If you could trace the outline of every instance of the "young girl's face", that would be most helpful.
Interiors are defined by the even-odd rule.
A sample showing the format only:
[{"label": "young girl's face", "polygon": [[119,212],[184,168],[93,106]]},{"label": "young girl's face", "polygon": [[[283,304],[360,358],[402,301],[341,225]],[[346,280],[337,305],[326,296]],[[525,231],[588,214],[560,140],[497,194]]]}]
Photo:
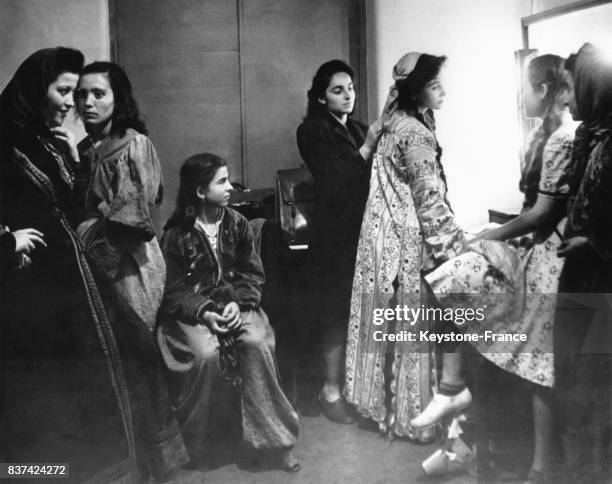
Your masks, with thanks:
[{"label": "young girl's face", "polygon": [[48,127],[54,127],[61,126],[66,116],[74,106],[73,93],[76,87],[78,79],[78,75],[70,72],[64,72],[59,75],[54,82],[49,85],[47,93],[46,105],[43,111],[44,120]]},{"label": "young girl's face", "polygon": [[544,83],[543,85],[534,87],[529,80],[527,70],[523,78],[522,93],[522,98],[525,117],[539,117],[543,116],[545,109],[544,101],[547,93],[547,87]]},{"label": "young girl's face", "polygon": [[79,81],[77,92],[77,105],[79,113],[82,118],[86,128],[97,126],[104,126],[110,121],[114,112],[115,102],[114,94],[111,88],[107,74],[99,73],[90,73],[82,76]]},{"label": "young girl's face", "polygon": [[441,109],[445,96],[445,92],[440,74],[438,76],[426,84],[417,99],[418,103],[420,107],[435,110]]},{"label": "young girl's face", "polygon": [[580,121],[582,120],[579,114],[578,108],[577,106],[575,94],[574,77],[571,72],[567,72],[568,79],[569,83],[569,87],[567,95],[567,103],[569,107],[571,115],[575,121]]},{"label": "young girl's face", "polygon": [[353,111],[355,100],[355,93],[352,78],[346,72],[338,72],[331,77],[330,82],[325,92],[325,98],[319,99],[319,102],[326,105],[328,111],[336,116],[348,115]]},{"label": "young girl's face", "polygon": [[[219,207],[226,207],[229,203],[230,195],[233,189],[233,187],[229,181],[229,176],[227,167],[220,167],[217,171],[213,179],[207,187],[202,192],[203,198],[208,204]],[[200,189],[198,189],[198,193],[200,194]]]}]

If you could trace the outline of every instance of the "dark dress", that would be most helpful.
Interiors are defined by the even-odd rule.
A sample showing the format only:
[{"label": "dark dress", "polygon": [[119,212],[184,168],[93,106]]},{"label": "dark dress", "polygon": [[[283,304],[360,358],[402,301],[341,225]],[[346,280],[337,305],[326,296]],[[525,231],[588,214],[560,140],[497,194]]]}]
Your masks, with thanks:
[{"label": "dark dress", "polygon": [[358,239],[368,190],[371,165],[360,156],[359,149],[365,139],[367,126],[348,117],[346,127],[329,114],[324,116],[306,120],[297,128],[297,143],[301,155],[312,174],[315,182],[316,208],[313,225],[312,258],[319,276],[320,323],[323,327],[327,344],[345,342],[349,313],[352,283]]},{"label": "dark dress", "polygon": [[16,259],[15,251],[16,243],[14,236],[10,233],[9,228],[4,226],[0,223],[0,263],[4,265],[8,265],[14,262],[12,259]]},{"label": "dark dress", "polygon": [[[30,254],[31,265],[21,268],[4,259],[0,267],[0,462],[26,462],[69,463],[71,482],[136,482],[135,449],[131,411],[123,369],[111,323],[115,315],[109,296],[98,283],[95,268],[90,263],[71,225],[75,172],[51,142],[51,133],[42,125],[25,116],[17,119],[15,106],[40,106],[25,96],[20,82],[37,82],[32,76],[53,64],[57,49],[46,49],[31,56],[22,66],[0,97],[1,134],[0,147],[0,222],[14,230],[33,227],[43,232],[47,247],[38,247]],[[7,246],[2,254],[10,259]]]},{"label": "dark dress", "polygon": [[609,221],[612,210],[612,67],[596,49],[587,43],[580,51],[576,60],[575,79],[577,106],[583,122],[576,131],[572,166],[576,171],[572,178],[576,183],[568,213],[568,219],[564,239],[582,235],[588,239],[589,245],[567,256],[559,285],[560,298],[555,319],[555,388],[558,401],[564,457],[563,482],[610,482],[612,477],[612,314],[609,295],[612,291],[612,226]]},{"label": "dark dress", "polygon": [[[605,482],[612,477],[612,357],[610,353],[612,346],[612,314],[609,304],[609,295],[612,291],[612,232],[609,219],[612,209],[612,124],[600,137],[588,157],[588,164],[578,194],[570,210],[565,238],[586,234],[594,245],[568,257],[561,275],[559,289],[561,296],[555,322],[555,358],[556,390],[559,402],[563,447],[565,455],[567,482]],[[584,133],[584,128],[577,130],[577,144]]]},{"label": "dark dress", "polygon": [[115,329],[118,343],[127,369],[126,375],[133,406],[138,409],[134,423],[139,461],[143,467],[149,466],[155,475],[163,475],[189,461],[178,424],[172,415],[162,361],[154,336],[157,312],[162,300],[166,271],[162,253],[156,238],[152,216],[154,208],[160,204],[162,198],[161,167],[154,147],[148,137],[128,128],[124,136],[109,136],[95,148],[89,136],[79,144],[81,162],[89,168],[89,181],[84,204],[86,218],[79,226],[77,231],[90,257],[97,262],[114,288],[114,295],[121,304],[125,315]]}]

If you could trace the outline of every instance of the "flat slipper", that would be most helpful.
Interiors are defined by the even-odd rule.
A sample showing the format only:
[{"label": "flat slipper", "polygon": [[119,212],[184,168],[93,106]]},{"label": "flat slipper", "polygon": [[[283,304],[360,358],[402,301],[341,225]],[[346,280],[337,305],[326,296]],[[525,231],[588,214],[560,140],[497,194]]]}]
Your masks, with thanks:
[{"label": "flat slipper", "polygon": [[291,451],[287,450],[280,453],[278,457],[278,467],[282,470],[286,472],[293,473],[300,471],[301,467],[299,460],[293,455]]}]

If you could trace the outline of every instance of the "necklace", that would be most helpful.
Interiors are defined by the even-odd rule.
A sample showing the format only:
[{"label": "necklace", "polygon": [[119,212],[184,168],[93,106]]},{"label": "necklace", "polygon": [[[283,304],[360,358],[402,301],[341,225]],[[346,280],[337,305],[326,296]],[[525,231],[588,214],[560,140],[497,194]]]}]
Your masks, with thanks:
[{"label": "necklace", "polygon": [[216,241],[223,212],[220,210],[218,210],[214,222],[207,222],[203,220],[199,217],[197,217],[196,221],[213,246],[216,247]]}]

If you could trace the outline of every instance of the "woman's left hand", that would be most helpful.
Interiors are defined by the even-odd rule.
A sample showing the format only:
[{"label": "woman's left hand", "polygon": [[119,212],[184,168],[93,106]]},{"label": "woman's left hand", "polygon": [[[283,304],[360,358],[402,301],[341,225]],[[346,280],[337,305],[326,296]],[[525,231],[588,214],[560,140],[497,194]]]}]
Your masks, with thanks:
[{"label": "woman's left hand", "polygon": [[557,250],[557,257],[566,257],[580,251],[584,250],[590,244],[588,238],[584,236],[575,236],[563,241],[559,246]]},{"label": "woman's left hand", "polygon": [[59,126],[50,129],[56,140],[60,142],[65,147],[66,151],[74,162],[79,162],[79,156],[78,152],[76,139],[73,133],[69,130],[63,127]]},{"label": "woman's left hand", "polygon": [[242,323],[239,305],[235,302],[229,302],[225,307],[222,316],[228,320],[226,327],[232,331],[237,331],[241,327]]}]

